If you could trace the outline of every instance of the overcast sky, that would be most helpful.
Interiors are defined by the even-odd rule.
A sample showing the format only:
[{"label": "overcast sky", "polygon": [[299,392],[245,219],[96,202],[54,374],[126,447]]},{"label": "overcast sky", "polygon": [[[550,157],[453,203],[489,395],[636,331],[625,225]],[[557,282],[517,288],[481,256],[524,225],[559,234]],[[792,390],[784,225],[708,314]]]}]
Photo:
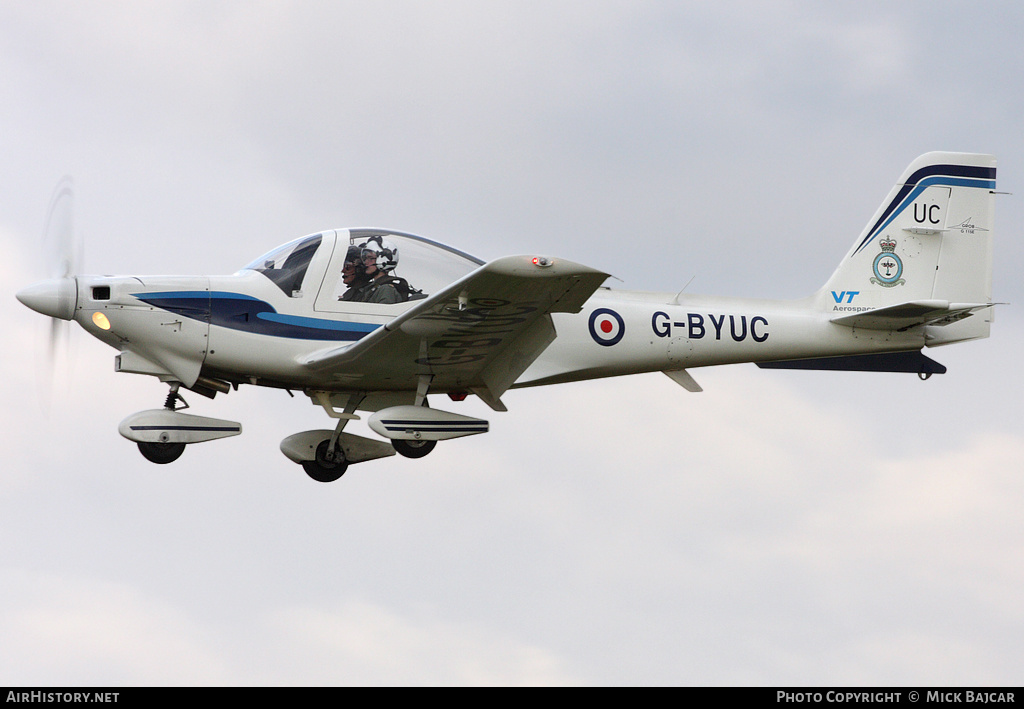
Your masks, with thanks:
[{"label": "overcast sky", "polygon": [[[1024,108],[1024,12],[1019,3],[605,2],[0,2],[0,212],[4,460],[0,483],[0,685],[263,684],[1020,684],[1024,681],[1024,423],[1022,375]],[[805,296],[823,283],[908,163],[930,149],[993,153],[1000,165],[996,241],[994,298],[1002,303],[990,339],[927,352],[950,370],[923,383],[912,375],[762,371],[748,364],[692,372],[706,391],[693,395],[659,374],[509,392],[504,415],[468,400],[457,411],[491,419],[491,433],[442,444],[423,461],[393,458],[355,466],[336,484],[316,484],[277,450],[284,436],[332,423],[304,397],[247,387],[212,401],[188,396],[194,413],[242,421],[244,435],[191,448],[172,466],[152,466],[116,430],[125,415],[161,405],[167,387],[153,379],[113,373],[114,351],[75,328],[73,372],[60,376],[47,413],[35,379],[47,322],[15,301],[14,292],[43,276],[37,256],[48,203],[59,178],[73,175],[85,273],[229,274],[276,244],[325,228],[375,225],[421,234],[487,259],[512,253],[545,252],[609,271],[631,288],[708,293],[785,298]]]}]

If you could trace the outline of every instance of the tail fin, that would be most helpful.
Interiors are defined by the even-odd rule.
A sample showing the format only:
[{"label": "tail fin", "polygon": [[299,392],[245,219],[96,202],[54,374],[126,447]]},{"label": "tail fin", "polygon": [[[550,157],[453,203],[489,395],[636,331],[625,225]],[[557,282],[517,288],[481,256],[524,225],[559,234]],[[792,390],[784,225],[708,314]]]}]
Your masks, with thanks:
[{"label": "tail fin", "polygon": [[[907,327],[906,313],[914,309],[932,312],[932,319],[913,324],[931,324],[926,331],[929,346],[988,336],[992,315],[991,302],[992,248],[996,162],[991,155],[933,152],[920,156],[907,168],[817,297],[819,304],[834,312],[833,320],[843,324],[881,329],[887,313],[900,314],[899,327]],[[949,311],[949,317],[940,317],[943,310]]]}]

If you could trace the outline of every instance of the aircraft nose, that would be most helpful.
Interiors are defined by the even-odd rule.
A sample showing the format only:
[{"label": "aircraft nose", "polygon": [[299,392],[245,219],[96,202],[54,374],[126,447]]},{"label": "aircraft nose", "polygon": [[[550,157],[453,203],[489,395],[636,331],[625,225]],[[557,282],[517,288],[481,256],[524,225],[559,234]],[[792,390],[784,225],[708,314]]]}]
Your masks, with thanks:
[{"label": "aircraft nose", "polygon": [[39,282],[21,290],[16,295],[17,299],[32,310],[48,316],[64,320],[73,320],[77,299],[77,284],[74,278],[66,277]]}]

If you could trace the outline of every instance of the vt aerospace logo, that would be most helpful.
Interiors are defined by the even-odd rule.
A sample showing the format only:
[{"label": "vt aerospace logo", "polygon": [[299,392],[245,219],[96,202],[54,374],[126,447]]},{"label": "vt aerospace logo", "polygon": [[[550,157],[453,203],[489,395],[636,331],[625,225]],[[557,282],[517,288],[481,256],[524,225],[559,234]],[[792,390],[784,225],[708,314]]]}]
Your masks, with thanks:
[{"label": "vt aerospace logo", "polygon": [[597,343],[603,346],[611,346],[616,344],[622,339],[625,329],[624,321],[619,314],[612,310],[605,308],[600,308],[593,311],[589,319],[589,330],[592,337]]}]

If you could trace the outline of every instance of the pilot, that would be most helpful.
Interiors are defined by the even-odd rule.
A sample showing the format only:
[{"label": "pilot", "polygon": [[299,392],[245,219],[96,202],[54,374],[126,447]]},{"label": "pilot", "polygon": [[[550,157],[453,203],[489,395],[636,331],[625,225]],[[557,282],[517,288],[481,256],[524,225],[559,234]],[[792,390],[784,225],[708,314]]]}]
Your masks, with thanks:
[{"label": "pilot", "polygon": [[[349,299],[356,302],[391,304],[408,300],[408,287],[402,279],[394,277],[391,273],[398,264],[398,249],[389,241],[380,236],[375,236],[360,245],[360,258],[364,267],[362,274],[366,280]],[[401,290],[397,287],[403,283],[406,287]]]},{"label": "pilot", "polygon": [[347,289],[342,295],[338,296],[338,300],[345,301],[354,301],[361,288],[368,284],[369,279],[365,271],[365,267],[361,258],[361,248],[352,244],[348,249],[342,271],[342,280]]}]

